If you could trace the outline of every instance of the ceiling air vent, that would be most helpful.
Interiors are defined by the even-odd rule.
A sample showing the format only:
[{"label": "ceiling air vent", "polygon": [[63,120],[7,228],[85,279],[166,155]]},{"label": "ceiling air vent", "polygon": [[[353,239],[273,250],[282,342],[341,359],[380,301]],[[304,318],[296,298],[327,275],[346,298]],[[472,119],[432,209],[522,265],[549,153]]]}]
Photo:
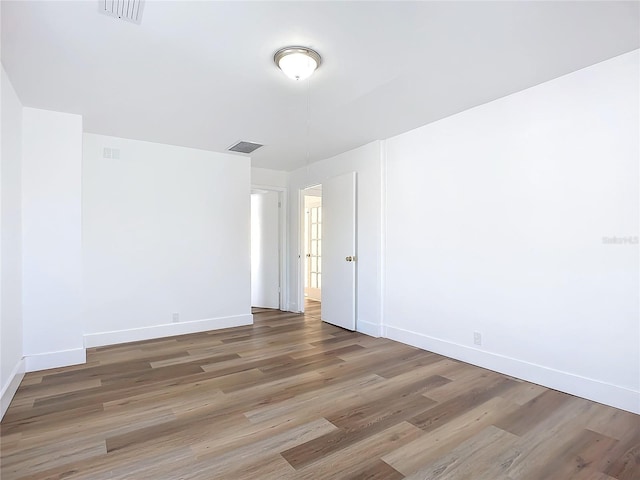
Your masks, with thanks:
[{"label": "ceiling air vent", "polygon": [[144,0],[98,0],[99,7],[99,11],[107,15],[138,24],[141,24],[142,13],[144,5]]},{"label": "ceiling air vent", "polygon": [[240,141],[228,148],[228,151],[236,152],[240,153],[249,154],[253,152],[264,145],[252,142],[244,141]]}]

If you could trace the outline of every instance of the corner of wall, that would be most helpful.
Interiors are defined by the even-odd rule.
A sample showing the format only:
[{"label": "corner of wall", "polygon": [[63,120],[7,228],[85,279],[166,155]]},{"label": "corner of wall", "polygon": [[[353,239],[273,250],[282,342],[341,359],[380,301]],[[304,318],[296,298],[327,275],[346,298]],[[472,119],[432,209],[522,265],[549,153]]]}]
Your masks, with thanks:
[{"label": "corner of wall", "polygon": [[381,140],[379,149],[380,157],[380,221],[379,244],[379,259],[378,270],[379,280],[378,284],[379,292],[379,316],[378,335],[383,336],[385,321],[386,276],[386,261],[387,217],[387,140]]},{"label": "corner of wall", "polygon": [[0,394],[0,421],[3,418],[14,396],[17,391],[26,371],[25,365],[26,363],[24,358],[21,358],[14,367],[6,384],[2,386],[2,390]]},{"label": "corner of wall", "polygon": [[380,325],[375,323],[358,320],[356,324],[356,331],[360,333],[365,334],[372,337],[378,338],[382,336],[382,329]]},{"label": "corner of wall", "polygon": [[0,197],[1,215],[0,261],[1,265],[0,286],[1,309],[0,316],[0,368],[0,420],[5,413],[24,376],[25,368],[22,345],[23,331],[22,292],[22,204],[21,200],[22,136],[22,126],[23,106],[2,64],[0,65],[1,103],[2,111],[0,117],[2,144],[0,155],[2,159]]}]

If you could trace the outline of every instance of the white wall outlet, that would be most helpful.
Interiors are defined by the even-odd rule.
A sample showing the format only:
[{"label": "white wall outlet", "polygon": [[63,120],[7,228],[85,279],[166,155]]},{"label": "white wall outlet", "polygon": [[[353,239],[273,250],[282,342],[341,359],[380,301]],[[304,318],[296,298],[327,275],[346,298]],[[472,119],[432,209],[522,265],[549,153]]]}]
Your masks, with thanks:
[{"label": "white wall outlet", "polygon": [[482,336],[480,332],[474,332],[473,339],[474,337],[474,344],[480,346],[478,345],[482,345]]},{"label": "white wall outlet", "polygon": [[173,323],[176,323],[180,322],[180,314],[178,313],[173,313],[172,315]]}]

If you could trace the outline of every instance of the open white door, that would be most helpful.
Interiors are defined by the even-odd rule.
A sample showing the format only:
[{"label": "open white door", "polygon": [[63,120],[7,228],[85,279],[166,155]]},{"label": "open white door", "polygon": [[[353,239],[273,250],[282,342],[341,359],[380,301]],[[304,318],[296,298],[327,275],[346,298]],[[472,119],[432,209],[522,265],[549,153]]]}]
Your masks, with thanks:
[{"label": "open white door", "polygon": [[323,227],[322,256],[323,260],[322,289],[322,320],[340,327],[355,331],[356,322],[356,173],[352,172],[328,180],[322,184],[323,192]]}]

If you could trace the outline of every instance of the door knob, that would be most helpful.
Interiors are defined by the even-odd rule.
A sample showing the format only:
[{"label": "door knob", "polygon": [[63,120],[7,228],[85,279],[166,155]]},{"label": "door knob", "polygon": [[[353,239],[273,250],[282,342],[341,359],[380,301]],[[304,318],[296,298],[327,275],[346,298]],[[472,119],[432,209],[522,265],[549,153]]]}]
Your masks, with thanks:
[{"label": "door knob", "polygon": [[344,259],[348,262],[351,262],[355,259],[351,256],[348,256]]}]

